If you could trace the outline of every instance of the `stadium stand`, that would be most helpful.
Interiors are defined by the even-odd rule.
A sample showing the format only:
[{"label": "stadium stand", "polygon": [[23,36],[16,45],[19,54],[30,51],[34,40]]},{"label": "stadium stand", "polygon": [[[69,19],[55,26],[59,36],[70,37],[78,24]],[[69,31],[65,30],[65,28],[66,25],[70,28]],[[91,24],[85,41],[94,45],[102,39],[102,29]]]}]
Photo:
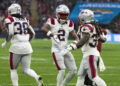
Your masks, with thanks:
[{"label": "stadium stand", "polygon": [[[57,5],[61,4],[65,4],[70,8],[71,12],[73,8],[77,2],[120,2],[120,0],[70,0],[72,1],[66,0],[36,0],[37,2],[37,6],[36,6],[37,8],[36,12],[38,14],[35,14],[35,12],[32,7],[33,7],[35,6],[30,6],[35,4],[31,4],[31,2],[35,0],[17,0],[17,4],[18,3],[22,6],[23,12],[23,14],[31,19],[31,21],[33,22],[31,22],[35,30],[35,31],[39,31],[44,24],[46,20],[50,17],[55,17],[55,9]],[[114,18],[113,21],[108,25],[102,25],[101,24],[102,28],[106,28],[110,31],[108,32],[120,33],[120,27],[119,29],[120,23],[120,16],[119,14],[116,18],[115,16],[115,20]],[[14,0],[1,0],[0,5],[0,20],[4,20],[4,19],[7,15],[7,8],[10,4],[14,2]],[[38,36],[35,37],[39,38],[40,35],[40,38],[43,38],[39,33]],[[33,23],[34,22],[36,22],[36,24]],[[34,16],[31,15],[34,14]],[[35,9],[36,9],[36,8],[33,8]]]}]

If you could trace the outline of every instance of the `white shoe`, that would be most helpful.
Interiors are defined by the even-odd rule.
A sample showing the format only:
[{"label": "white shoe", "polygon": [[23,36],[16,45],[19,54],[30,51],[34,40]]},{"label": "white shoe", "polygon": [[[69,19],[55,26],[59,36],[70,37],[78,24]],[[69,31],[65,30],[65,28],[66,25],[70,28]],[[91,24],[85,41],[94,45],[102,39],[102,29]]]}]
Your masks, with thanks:
[{"label": "white shoe", "polygon": [[44,86],[42,79],[42,77],[40,75],[37,81],[38,86]]}]

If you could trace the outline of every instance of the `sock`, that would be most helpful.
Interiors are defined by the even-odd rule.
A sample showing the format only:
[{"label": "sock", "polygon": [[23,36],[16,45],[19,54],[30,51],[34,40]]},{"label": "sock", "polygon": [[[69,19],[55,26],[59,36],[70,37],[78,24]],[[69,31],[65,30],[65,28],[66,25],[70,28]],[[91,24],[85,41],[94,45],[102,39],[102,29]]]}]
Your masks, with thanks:
[{"label": "sock", "polygon": [[18,86],[18,77],[17,70],[11,70],[11,78],[13,86]]},{"label": "sock", "polygon": [[37,74],[34,70],[30,69],[24,69],[23,72],[28,75],[36,79],[37,81],[39,77],[39,75],[37,75]]},{"label": "sock", "polygon": [[96,84],[98,86],[107,86],[103,79],[102,79],[98,76],[96,76],[93,80]]},{"label": "sock", "polygon": [[84,86],[84,77],[81,76],[81,78],[79,75],[77,81],[76,86]]},{"label": "sock", "polygon": [[72,70],[74,71],[69,71],[64,80],[62,86],[64,86],[75,76],[76,72],[76,70]]},{"label": "sock", "polygon": [[57,86],[61,86],[61,85],[63,81],[65,70],[59,70],[59,72],[57,76]]}]

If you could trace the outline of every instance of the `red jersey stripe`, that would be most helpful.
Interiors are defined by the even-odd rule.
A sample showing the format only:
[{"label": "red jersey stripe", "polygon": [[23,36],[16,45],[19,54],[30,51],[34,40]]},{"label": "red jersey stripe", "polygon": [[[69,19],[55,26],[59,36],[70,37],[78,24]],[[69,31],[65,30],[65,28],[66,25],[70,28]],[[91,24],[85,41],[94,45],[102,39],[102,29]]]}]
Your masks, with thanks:
[{"label": "red jersey stripe", "polygon": [[69,26],[70,27],[74,26],[73,25],[73,23],[70,19]]},{"label": "red jersey stripe", "polygon": [[92,33],[93,31],[93,29],[90,25],[86,24],[81,27],[88,27]]},{"label": "red jersey stripe", "polygon": [[55,19],[54,18],[50,18],[51,24],[55,25]]},{"label": "red jersey stripe", "polygon": [[8,18],[11,22],[15,22],[14,21],[13,17],[8,17]]},{"label": "red jersey stripe", "polygon": [[53,51],[52,55],[55,63],[58,70],[61,70],[60,66],[59,66],[57,61],[56,58],[55,53]]}]

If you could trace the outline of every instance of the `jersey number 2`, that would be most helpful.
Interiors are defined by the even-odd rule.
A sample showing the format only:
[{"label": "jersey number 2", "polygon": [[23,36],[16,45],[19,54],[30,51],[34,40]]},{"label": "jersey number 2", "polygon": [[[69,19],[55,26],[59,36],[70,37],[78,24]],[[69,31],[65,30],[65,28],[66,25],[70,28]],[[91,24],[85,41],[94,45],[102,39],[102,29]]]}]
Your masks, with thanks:
[{"label": "jersey number 2", "polygon": [[60,30],[59,29],[58,34],[59,32],[58,37],[60,41],[65,41],[64,35],[65,37],[65,31],[64,30]]}]

